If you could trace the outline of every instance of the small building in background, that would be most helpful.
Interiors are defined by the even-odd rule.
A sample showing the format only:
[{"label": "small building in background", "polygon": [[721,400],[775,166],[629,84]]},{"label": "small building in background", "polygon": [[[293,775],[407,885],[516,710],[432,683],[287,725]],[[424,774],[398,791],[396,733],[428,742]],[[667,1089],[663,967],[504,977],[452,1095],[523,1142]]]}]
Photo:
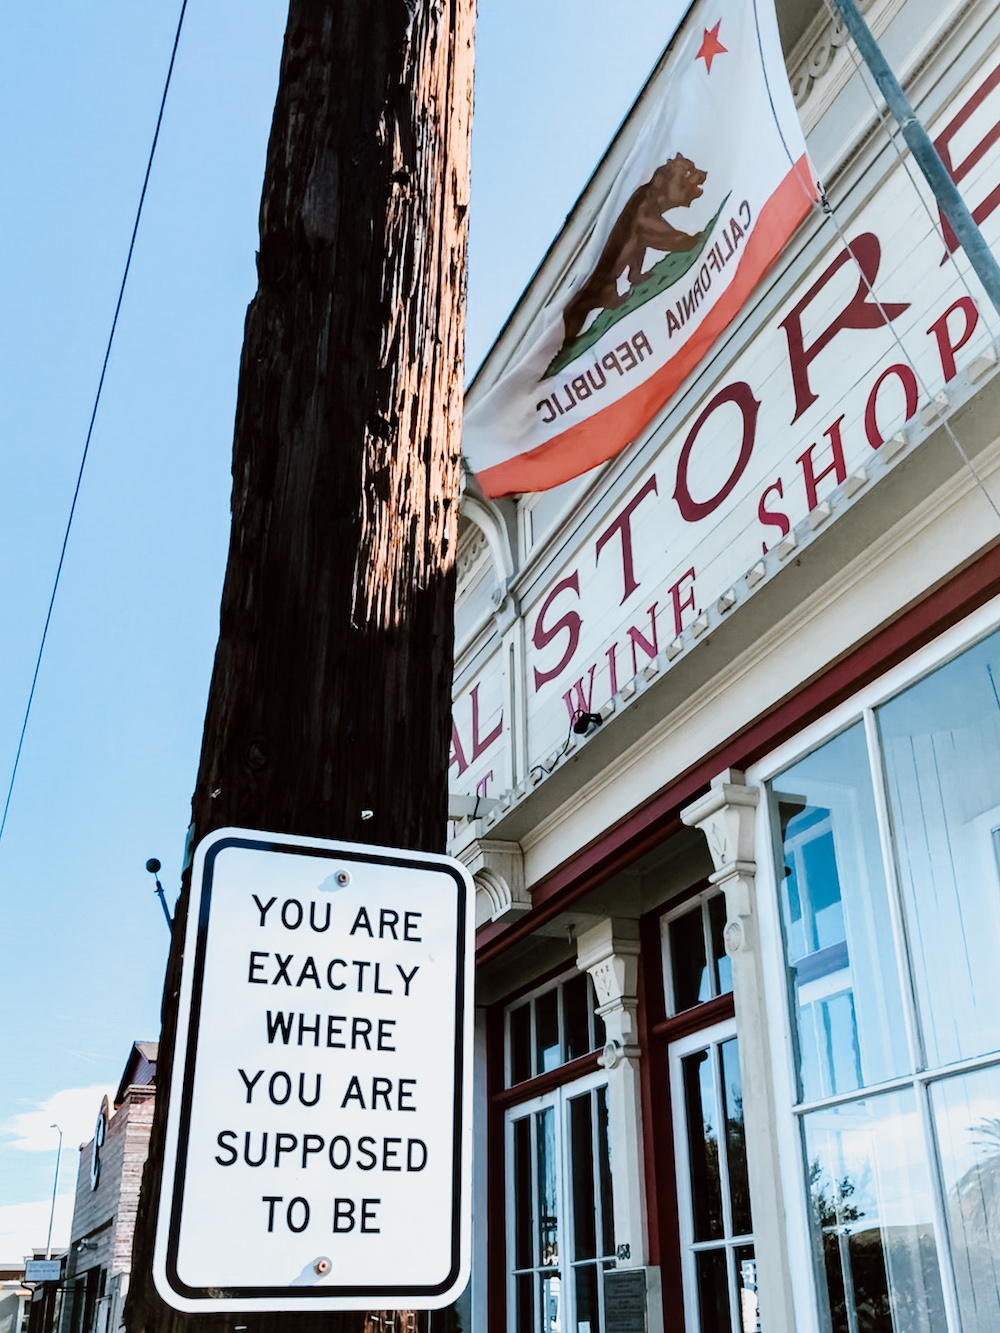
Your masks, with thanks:
[{"label": "small building in background", "polygon": [[23,1333],[27,1328],[27,1314],[31,1293],[24,1285],[25,1262],[0,1262],[0,1333]]},{"label": "small building in background", "polygon": [[120,1329],[131,1266],[132,1243],[144,1162],[147,1156],[155,1102],[156,1042],[135,1042],[111,1107],[106,1097],[101,1101],[93,1138],[81,1147],[70,1246],[65,1271],[60,1333],[116,1333]]},{"label": "small building in background", "polygon": [[[27,1298],[20,1322],[9,1326],[31,1333],[53,1333],[58,1327],[61,1315],[64,1276],[68,1252],[65,1248],[35,1248],[25,1257],[20,1269]],[[5,1281],[9,1270],[6,1265],[0,1265],[0,1281]],[[0,1333],[8,1333],[8,1328],[0,1313]]]}]

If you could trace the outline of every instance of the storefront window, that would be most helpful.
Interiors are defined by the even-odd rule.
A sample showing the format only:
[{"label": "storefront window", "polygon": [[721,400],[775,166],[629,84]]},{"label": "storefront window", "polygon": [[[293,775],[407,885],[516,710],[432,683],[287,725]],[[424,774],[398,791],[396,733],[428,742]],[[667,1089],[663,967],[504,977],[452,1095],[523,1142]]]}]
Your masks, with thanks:
[{"label": "storefront window", "polygon": [[878,1083],[909,1070],[907,1044],[873,792],[863,725],[859,723],[781,775],[771,788],[783,841],[780,886],[786,960],[795,1006],[801,1099],[806,1102]]},{"label": "storefront window", "polygon": [[1000,1328],[1000,1069],[992,1067],[932,1084],[931,1098],[939,1148],[947,1224],[954,1260],[955,1280],[964,1333],[991,1333]]},{"label": "storefront window", "polygon": [[685,1327],[689,1333],[742,1333],[758,1329],[756,1279],[743,1110],[743,1095],[735,1023],[731,1019],[672,1042],[668,1053],[674,1110],[674,1141],[677,1148],[679,1225],[685,1290]]},{"label": "storefront window", "polygon": [[585,1072],[565,1066],[604,1047],[605,1024],[596,1013],[597,997],[589,973],[574,971],[509,1006],[506,1016],[508,1086],[506,1115],[507,1211],[508,1326],[512,1333],[602,1333],[604,1322],[603,1270],[614,1266],[614,1240],[606,1075],[592,1059]]},{"label": "storefront window", "polygon": [[606,1086],[592,1076],[508,1111],[508,1150],[513,1169],[513,1188],[509,1197],[508,1253],[513,1258],[508,1307],[513,1333],[561,1333],[568,1328],[584,1333],[601,1333],[603,1326],[602,1272],[613,1265],[614,1242]]},{"label": "storefront window", "polygon": [[825,1275],[826,1326],[835,1333],[850,1333],[862,1329],[904,1330],[908,1333],[947,1333],[933,1223],[933,1203],[914,1091],[907,1089],[811,1113],[803,1119],[812,1214],[820,1250],[817,1258]]},{"label": "storefront window", "polygon": [[558,1068],[562,1065],[603,1047],[605,1040],[604,1023],[595,1011],[597,1002],[591,978],[585,972],[575,974],[511,1008],[508,1013],[508,1085],[513,1085]]},{"label": "storefront window", "polygon": [[732,991],[732,964],[725,950],[723,934],[726,921],[725,895],[716,890],[702,895],[695,904],[669,914],[664,921],[664,957],[667,967],[665,988],[672,1013],[676,1014]]},{"label": "storefront window", "polygon": [[856,724],[778,775],[769,785],[777,848],[778,889],[799,1082],[798,1107],[811,1208],[821,1327],[828,1333],[984,1333],[1000,1326],[1000,918],[1000,637],[997,632],[920,681],[866,712]]},{"label": "storefront window", "polygon": [[1000,968],[997,964],[997,943],[1000,938],[1000,882],[997,877],[1000,842],[1000,638],[993,636],[877,710],[891,809],[900,882],[908,922],[914,981],[928,1066],[943,1065],[1000,1048]]}]

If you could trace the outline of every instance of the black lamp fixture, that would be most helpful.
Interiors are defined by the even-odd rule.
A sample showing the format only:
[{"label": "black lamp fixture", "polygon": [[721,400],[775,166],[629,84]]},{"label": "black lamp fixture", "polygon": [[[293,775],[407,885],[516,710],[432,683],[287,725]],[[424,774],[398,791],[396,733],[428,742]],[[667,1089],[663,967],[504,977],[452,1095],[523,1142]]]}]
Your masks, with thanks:
[{"label": "black lamp fixture", "polygon": [[158,897],[169,929],[172,929],[172,921],[166,901],[165,892],[158,878],[158,873],[161,868],[161,862],[156,858],[149,858],[146,863],[146,870],[153,875],[156,887],[154,891]]},{"label": "black lamp fixture", "polygon": [[580,735],[587,735],[592,728],[600,727],[603,723],[603,719],[600,713],[586,712],[579,709],[574,715],[571,726],[573,733]]}]

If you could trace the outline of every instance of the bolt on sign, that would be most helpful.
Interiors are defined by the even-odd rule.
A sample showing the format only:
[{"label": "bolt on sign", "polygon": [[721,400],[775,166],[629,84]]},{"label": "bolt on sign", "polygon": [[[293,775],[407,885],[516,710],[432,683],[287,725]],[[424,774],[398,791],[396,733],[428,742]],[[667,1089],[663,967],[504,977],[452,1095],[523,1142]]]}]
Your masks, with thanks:
[{"label": "bolt on sign", "polygon": [[474,884],[462,864],[444,856],[223,828],[199,843],[193,865],[154,1261],[155,1286],[167,1304],[183,1312],[439,1308],[453,1301],[469,1280]]}]

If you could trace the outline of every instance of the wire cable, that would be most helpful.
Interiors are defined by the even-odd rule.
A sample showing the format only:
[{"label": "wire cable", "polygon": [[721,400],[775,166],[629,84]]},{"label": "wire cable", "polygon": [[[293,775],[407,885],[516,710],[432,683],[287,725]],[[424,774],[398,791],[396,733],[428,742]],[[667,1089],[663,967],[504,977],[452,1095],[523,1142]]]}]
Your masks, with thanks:
[{"label": "wire cable", "polygon": [[49,629],[89,450],[133,255],[139,226],[163,118],[188,0],[182,0],[177,26],[150,150],[122,277],[79,467],[40,643],[0,825],[0,840],[4,832]]}]

